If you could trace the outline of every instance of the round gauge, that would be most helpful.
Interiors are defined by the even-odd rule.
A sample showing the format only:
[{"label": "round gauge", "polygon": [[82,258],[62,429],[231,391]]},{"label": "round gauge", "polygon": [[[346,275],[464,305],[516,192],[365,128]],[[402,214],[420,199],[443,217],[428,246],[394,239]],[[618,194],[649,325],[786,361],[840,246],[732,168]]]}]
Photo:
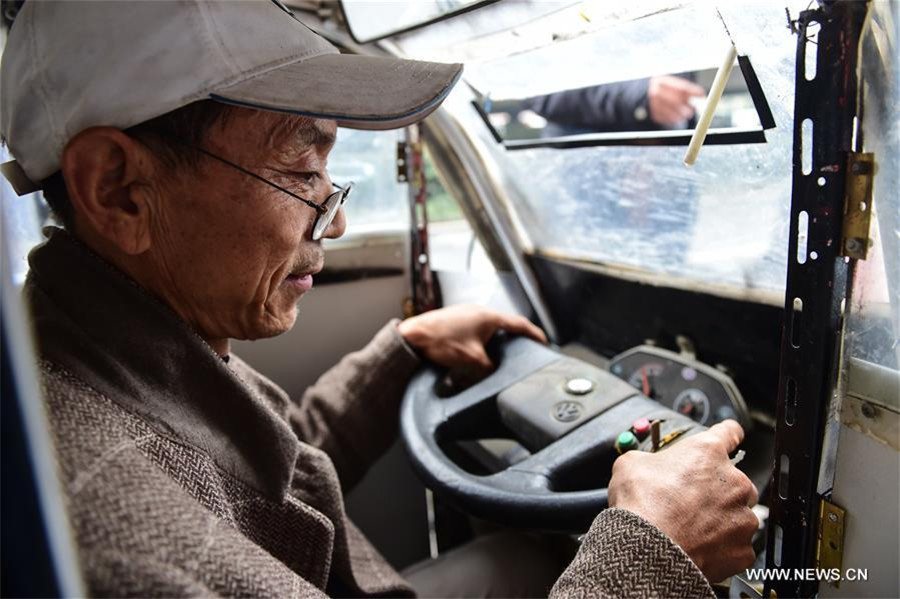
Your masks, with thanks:
[{"label": "round gauge", "polygon": [[710,402],[708,396],[702,390],[695,388],[690,388],[684,390],[677,396],[673,405],[673,409],[681,414],[689,417],[701,424],[705,424],[709,418],[710,414]]},{"label": "round gauge", "polygon": [[640,390],[647,397],[659,399],[655,391],[654,385],[655,379],[663,373],[664,365],[660,363],[652,362],[646,364],[635,370],[627,380],[630,385]]}]

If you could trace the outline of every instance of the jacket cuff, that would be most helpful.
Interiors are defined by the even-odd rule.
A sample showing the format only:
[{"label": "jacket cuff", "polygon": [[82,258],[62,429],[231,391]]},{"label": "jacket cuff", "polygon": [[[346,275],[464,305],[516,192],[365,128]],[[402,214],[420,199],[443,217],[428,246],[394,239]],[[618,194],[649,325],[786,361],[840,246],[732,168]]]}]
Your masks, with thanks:
[{"label": "jacket cuff", "polygon": [[554,586],[550,596],[555,598],[570,597],[715,597],[707,579],[684,551],[659,529],[632,512],[617,508],[610,508],[601,513],[594,521],[573,561]]},{"label": "jacket cuff", "polygon": [[405,360],[411,358],[414,362],[410,363],[414,366],[418,366],[422,359],[420,355],[405,339],[399,331],[398,326],[401,320],[397,318],[393,318],[376,334],[376,340],[383,332],[389,332],[394,339],[394,342],[388,341],[389,344],[399,343],[400,347],[398,350],[402,350],[405,356],[397,359]]},{"label": "jacket cuff", "polygon": [[398,329],[399,319],[392,319],[376,333],[368,345],[358,353],[368,356],[367,368],[368,372],[365,383],[369,388],[379,388],[376,399],[370,394],[366,394],[366,402],[370,409],[377,405],[386,410],[394,418],[405,389],[411,377],[420,366],[421,360],[416,353],[403,338]]}]

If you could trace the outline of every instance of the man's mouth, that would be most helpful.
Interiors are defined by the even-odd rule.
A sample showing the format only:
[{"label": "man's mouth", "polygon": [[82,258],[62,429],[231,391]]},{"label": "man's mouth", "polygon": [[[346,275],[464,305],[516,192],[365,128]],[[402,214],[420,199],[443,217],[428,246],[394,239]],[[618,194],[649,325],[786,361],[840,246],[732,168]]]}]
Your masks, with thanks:
[{"label": "man's mouth", "polygon": [[301,291],[309,291],[313,286],[313,276],[322,270],[322,265],[312,269],[297,270],[287,275],[285,279],[285,283]]},{"label": "man's mouth", "polygon": [[291,274],[286,277],[285,282],[293,287],[294,287],[303,291],[307,291],[311,289],[313,285],[313,278],[312,274],[299,275]]}]

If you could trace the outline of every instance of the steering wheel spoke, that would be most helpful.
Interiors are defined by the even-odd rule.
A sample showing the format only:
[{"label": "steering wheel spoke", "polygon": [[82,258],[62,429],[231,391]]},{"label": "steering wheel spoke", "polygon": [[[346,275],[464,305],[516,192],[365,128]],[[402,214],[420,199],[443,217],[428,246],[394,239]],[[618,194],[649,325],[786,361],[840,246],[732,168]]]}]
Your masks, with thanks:
[{"label": "steering wheel spoke", "polygon": [[[584,532],[597,514],[608,506],[607,488],[613,463],[618,455],[614,447],[617,436],[640,417],[677,419],[681,416],[647,398],[611,374],[558,353],[538,343],[522,338],[500,339],[488,350],[498,367],[490,376],[451,397],[439,397],[437,390],[442,373],[434,366],[425,367],[410,381],[401,411],[401,431],[412,465],[424,483],[442,497],[472,515],[513,526],[564,532]],[[484,475],[484,468],[503,467],[511,454],[499,455],[492,465],[476,462],[474,467],[461,449],[480,444],[483,451],[489,451],[482,440],[512,438],[533,453],[495,473]]]}]

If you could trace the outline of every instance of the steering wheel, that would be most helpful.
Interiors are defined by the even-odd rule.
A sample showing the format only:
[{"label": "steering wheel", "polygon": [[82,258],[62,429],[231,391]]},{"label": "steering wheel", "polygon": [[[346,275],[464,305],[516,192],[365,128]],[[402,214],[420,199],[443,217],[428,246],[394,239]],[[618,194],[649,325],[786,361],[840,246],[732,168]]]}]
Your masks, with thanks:
[{"label": "steering wheel", "polygon": [[[654,437],[674,442],[704,429],[694,421],[662,406],[610,373],[525,338],[498,336],[488,346],[497,368],[491,375],[465,390],[442,398],[440,388],[444,372],[436,365],[425,365],[408,384],[401,411],[401,434],[414,469],[426,486],[451,504],[472,515],[510,526],[570,533],[585,532],[597,514],[608,506],[608,485],[614,460],[618,457],[616,442],[622,432],[632,431],[636,449],[651,450]],[[523,447],[524,459],[505,461],[493,472],[479,472],[458,463],[460,442],[496,438],[514,439]],[[642,418],[656,423],[658,435],[648,433]]]}]

